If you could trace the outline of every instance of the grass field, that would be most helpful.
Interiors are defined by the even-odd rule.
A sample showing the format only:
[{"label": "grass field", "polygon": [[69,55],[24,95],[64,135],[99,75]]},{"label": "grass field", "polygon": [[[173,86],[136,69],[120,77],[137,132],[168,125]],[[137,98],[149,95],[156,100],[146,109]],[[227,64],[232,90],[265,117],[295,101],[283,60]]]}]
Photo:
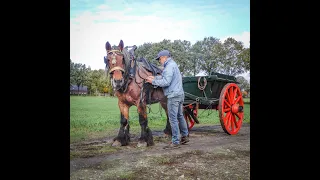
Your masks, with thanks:
[{"label": "grass field", "polygon": [[244,103],[246,103],[250,104],[250,98],[244,98]]},{"label": "grass field", "polygon": [[[107,135],[116,135],[120,126],[120,112],[117,104],[118,100],[114,97],[104,97],[82,96],[70,96],[70,143],[79,141],[105,137]],[[165,112],[158,103],[151,106],[151,111],[148,115],[148,123],[151,130],[160,130],[164,129],[166,122],[166,117]],[[214,110],[199,110],[198,117],[200,124],[195,124],[195,127],[207,124],[220,124],[219,118],[218,111]],[[140,132],[140,128],[138,115],[136,106],[132,106],[130,109],[129,114],[130,131],[134,133]],[[245,110],[244,122],[250,122],[250,99],[245,99],[246,104],[244,108]]]}]

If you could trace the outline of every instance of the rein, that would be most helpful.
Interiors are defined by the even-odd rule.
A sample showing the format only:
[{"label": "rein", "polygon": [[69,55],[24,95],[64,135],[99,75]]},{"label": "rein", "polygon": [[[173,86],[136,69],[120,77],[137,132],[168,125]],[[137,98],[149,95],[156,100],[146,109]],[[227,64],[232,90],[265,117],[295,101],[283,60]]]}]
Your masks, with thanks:
[{"label": "rein", "polygon": [[[135,82],[139,85],[142,83],[145,83],[146,79],[147,78],[145,78],[140,75],[140,71],[141,67],[140,69],[141,65],[139,64],[140,65],[135,64],[138,70],[137,72],[139,73],[137,73],[140,78],[143,79],[141,82],[137,82],[135,77]],[[143,67],[142,69],[144,70]],[[140,87],[141,86],[139,86],[139,87]]]}]

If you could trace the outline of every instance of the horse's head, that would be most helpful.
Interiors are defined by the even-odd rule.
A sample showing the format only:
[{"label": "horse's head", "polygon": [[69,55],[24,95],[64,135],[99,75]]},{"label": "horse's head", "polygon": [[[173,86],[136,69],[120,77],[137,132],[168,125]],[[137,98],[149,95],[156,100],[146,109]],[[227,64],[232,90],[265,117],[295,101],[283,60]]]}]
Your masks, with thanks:
[{"label": "horse's head", "polygon": [[125,84],[125,80],[126,68],[125,60],[123,52],[124,44],[122,40],[121,40],[118,46],[118,49],[112,49],[110,43],[108,42],[106,43],[106,47],[107,55],[104,60],[107,68],[109,71],[110,76],[112,84],[113,87],[117,90],[119,90]]}]

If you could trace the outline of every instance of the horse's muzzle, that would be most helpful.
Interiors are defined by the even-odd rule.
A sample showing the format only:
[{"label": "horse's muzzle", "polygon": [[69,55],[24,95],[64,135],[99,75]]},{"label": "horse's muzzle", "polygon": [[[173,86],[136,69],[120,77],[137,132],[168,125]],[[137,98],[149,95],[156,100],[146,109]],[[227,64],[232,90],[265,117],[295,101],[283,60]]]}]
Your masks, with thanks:
[{"label": "horse's muzzle", "polygon": [[118,90],[124,85],[124,79],[117,80],[113,79],[112,79],[112,84],[115,89]]}]

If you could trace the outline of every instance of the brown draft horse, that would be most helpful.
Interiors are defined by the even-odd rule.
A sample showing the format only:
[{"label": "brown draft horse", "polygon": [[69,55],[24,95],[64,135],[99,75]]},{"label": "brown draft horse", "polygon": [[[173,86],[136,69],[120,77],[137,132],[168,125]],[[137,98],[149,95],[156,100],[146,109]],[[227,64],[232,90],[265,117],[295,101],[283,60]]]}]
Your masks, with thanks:
[{"label": "brown draft horse", "polygon": [[[128,51],[124,48],[124,44],[122,40],[121,40],[118,46],[118,49],[112,49],[110,43],[107,41],[105,46],[107,53],[107,57],[105,60],[106,68],[110,75],[111,83],[115,91],[115,94],[118,98],[118,105],[121,113],[120,118],[120,127],[119,132],[117,137],[115,137],[112,146],[123,146],[127,145],[130,141],[129,127],[129,109],[132,105],[136,106],[139,114],[139,123],[141,127],[141,135],[138,143],[138,147],[145,146],[150,146],[154,145],[152,133],[148,125],[148,120],[146,110],[146,101],[147,97],[145,93],[141,93],[141,91],[145,90],[147,86],[153,86],[150,84],[145,82],[145,78],[150,75],[152,75],[152,73],[144,68],[141,62],[135,61],[135,75],[133,78],[129,78],[129,70],[132,66],[130,62]],[[164,133],[171,135],[171,129],[168,117],[167,106],[167,99],[164,95],[163,91],[161,87],[154,88],[149,88],[151,93],[151,99],[150,103],[152,104],[160,102],[166,113],[167,117],[167,122],[165,130],[164,128]]]}]

